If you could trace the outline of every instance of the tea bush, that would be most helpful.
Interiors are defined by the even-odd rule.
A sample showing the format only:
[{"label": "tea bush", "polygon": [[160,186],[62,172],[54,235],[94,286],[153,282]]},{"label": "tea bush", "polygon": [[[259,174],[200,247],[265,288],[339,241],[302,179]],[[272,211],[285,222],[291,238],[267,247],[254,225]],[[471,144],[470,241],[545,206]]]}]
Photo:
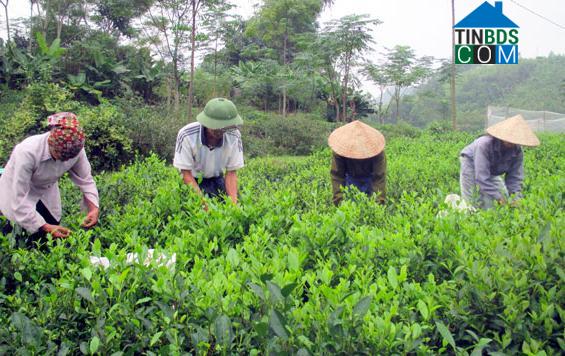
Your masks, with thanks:
[{"label": "tea bush", "polygon": [[273,115],[267,119],[259,120],[255,121],[251,120],[245,122],[241,129],[244,142],[245,152],[246,156],[251,157],[270,155],[307,155],[327,145],[327,137],[336,126],[336,124],[317,119],[310,117],[305,118],[304,115],[291,115],[283,119],[281,115]]},{"label": "tea bush", "polygon": [[125,164],[132,160],[134,153],[132,145],[132,141],[128,135],[127,129],[125,125],[125,115],[115,106],[108,103],[102,103],[101,105],[90,107],[83,107],[76,112],[81,121],[83,127],[87,138],[85,149],[95,171],[117,169],[121,165]]},{"label": "tea bush", "polygon": [[[62,186],[66,223],[75,229],[69,240],[51,242],[47,251],[16,249],[12,237],[0,239],[0,354],[180,354],[362,354],[560,354],[564,348],[564,232],[563,193],[565,184],[563,135],[543,135],[541,148],[525,149],[525,197],[518,208],[503,206],[469,215],[453,211],[441,218],[437,212],[447,209],[442,200],[449,192],[458,192],[458,152],[475,137],[462,133],[423,133],[413,138],[391,138],[387,143],[389,201],[383,206],[353,191],[339,208],[331,205],[330,150],[320,150],[308,156],[251,159],[240,175],[240,202],[238,206],[222,201],[210,201],[208,214],[200,208],[199,197],[182,184],[179,174],[155,155],[112,174],[97,175],[102,204],[101,224],[91,231],[79,230],[78,192],[67,180]],[[142,262],[151,247],[168,256],[176,253],[176,267],[128,263],[126,253],[136,252]],[[106,269],[90,265],[89,256],[107,256],[112,264]]]}]

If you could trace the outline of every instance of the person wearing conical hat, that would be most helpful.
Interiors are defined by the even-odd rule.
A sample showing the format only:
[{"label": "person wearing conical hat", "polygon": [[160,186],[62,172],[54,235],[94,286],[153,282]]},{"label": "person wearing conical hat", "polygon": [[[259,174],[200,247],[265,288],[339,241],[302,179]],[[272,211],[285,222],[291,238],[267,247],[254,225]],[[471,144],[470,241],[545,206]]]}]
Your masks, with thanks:
[{"label": "person wearing conical hat", "polygon": [[[230,100],[223,98],[216,98],[209,101],[202,112],[197,117],[197,122],[191,123],[180,129],[177,136],[173,165],[180,170],[184,183],[194,188],[198,193],[214,197],[224,194],[230,197],[233,202],[237,204],[237,175],[236,171],[244,166],[243,149],[240,133],[236,126],[242,125],[243,121],[239,114],[235,105]],[[203,206],[206,211],[207,206],[204,200]]]},{"label": "person wearing conical hat", "polygon": [[343,199],[342,187],[354,186],[360,191],[368,195],[375,194],[379,202],[384,203],[386,195],[386,159],[384,150],[385,144],[385,138],[379,131],[357,120],[333,130],[327,141],[332,151],[331,175],[333,195],[333,204],[338,205]]},{"label": "person wearing conical hat", "polygon": [[[70,230],[60,225],[62,209],[58,185],[58,179],[68,172],[71,180],[81,191],[83,195],[82,207],[89,212],[82,223],[82,227],[89,228],[97,224],[99,213],[99,197],[96,185],[91,174],[91,167],[84,150],[85,136],[75,113],[61,112],[48,117],[49,132],[28,137],[15,146],[0,180],[0,215],[4,215],[9,221],[1,228],[4,235],[11,233],[16,234],[17,239],[30,247],[37,241],[41,242],[48,232],[55,238],[65,238],[70,234]],[[20,230],[25,229],[27,234]]]},{"label": "person wearing conical hat", "polygon": [[517,199],[521,198],[522,186],[524,175],[522,146],[538,146],[541,142],[520,114],[488,127],[486,131],[487,135],[481,136],[461,151],[460,156],[461,167],[460,176],[460,182],[462,197],[467,202],[485,209],[491,208],[496,200],[501,204],[508,203],[510,198]]}]

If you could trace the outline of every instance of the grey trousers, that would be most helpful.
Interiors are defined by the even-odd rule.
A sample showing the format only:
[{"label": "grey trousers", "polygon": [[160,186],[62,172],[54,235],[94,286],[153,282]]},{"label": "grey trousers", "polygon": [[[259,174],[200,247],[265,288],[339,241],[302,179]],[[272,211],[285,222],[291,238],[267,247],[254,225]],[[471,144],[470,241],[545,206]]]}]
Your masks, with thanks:
[{"label": "grey trousers", "polygon": [[[475,179],[475,173],[473,161],[469,158],[464,156],[460,156],[461,169],[460,170],[460,180],[461,196],[465,201],[473,206],[485,209],[493,207],[494,203],[494,199],[486,194],[482,194]],[[491,176],[489,179],[498,189],[504,197],[508,198],[508,192],[505,184],[501,176]]]}]

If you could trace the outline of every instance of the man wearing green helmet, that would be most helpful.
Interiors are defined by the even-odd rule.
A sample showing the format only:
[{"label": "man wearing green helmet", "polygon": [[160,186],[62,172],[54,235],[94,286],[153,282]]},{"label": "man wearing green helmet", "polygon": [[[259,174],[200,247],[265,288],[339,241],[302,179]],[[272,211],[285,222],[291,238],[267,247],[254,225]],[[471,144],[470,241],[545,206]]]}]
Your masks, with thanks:
[{"label": "man wearing green helmet", "polygon": [[241,135],[237,127],[244,123],[235,106],[230,100],[223,98],[216,98],[209,101],[202,112],[197,117],[197,122],[191,123],[180,129],[177,138],[173,165],[181,171],[184,183],[193,187],[197,192],[206,194],[213,197],[225,194],[229,196],[233,202],[237,204],[237,175],[236,171],[244,166],[243,151]]}]

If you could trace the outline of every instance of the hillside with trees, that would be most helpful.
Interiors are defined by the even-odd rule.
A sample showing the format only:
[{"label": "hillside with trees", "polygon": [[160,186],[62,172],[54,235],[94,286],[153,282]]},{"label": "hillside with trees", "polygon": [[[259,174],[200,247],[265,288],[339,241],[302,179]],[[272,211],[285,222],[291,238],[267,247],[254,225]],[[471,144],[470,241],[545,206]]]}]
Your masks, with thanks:
[{"label": "hillside with trees", "polygon": [[[229,97],[236,102],[250,124],[257,118],[276,120],[298,115],[327,133],[326,121],[346,122],[365,115],[373,110],[367,96],[359,90],[364,57],[376,40],[374,32],[380,21],[367,15],[346,16],[322,25],[316,20],[324,8],[332,5],[333,1],[266,0],[251,18],[245,20],[235,13],[231,4],[224,0],[93,0],[34,0],[30,3],[30,18],[13,20],[6,9],[6,41],[0,41],[0,128],[0,163],[5,162],[13,145],[27,135],[43,131],[45,117],[58,110],[75,111],[82,117],[89,136],[89,153],[98,153],[103,164],[96,168],[107,169],[116,168],[135,153],[147,154],[151,149],[169,160],[176,131],[191,120],[209,99],[219,96]],[[261,132],[250,127],[250,133]]]},{"label": "hillside with trees", "polygon": [[[31,0],[28,19],[12,19],[7,11],[4,22],[8,40],[0,42],[0,163],[5,162],[13,145],[27,135],[40,132],[45,128],[44,117],[59,110],[74,110],[83,118],[90,140],[89,151],[101,157],[97,169],[114,169],[138,154],[145,155],[152,151],[167,159],[171,159],[173,142],[177,130],[191,120],[209,99],[219,96],[229,97],[238,105],[246,120],[245,134],[250,148],[247,153],[293,154],[310,152],[326,141],[324,137],[335,125],[363,117],[375,125],[402,123],[422,127],[438,122],[447,128],[450,115],[448,66],[431,57],[419,57],[411,47],[400,44],[380,52],[375,63],[365,59],[374,56],[379,40],[379,27],[384,26],[377,16],[364,14],[350,15],[324,23],[319,22],[321,12],[334,3],[330,0],[265,0],[249,19],[243,19],[228,0]],[[522,59],[519,65],[495,66],[458,66],[457,85],[457,115],[460,129],[475,130],[482,128],[487,105],[507,105],[520,108],[564,112],[564,56],[553,55],[546,58]],[[299,150],[268,146],[280,143],[280,138],[299,128],[317,137],[304,137]],[[371,95],[361,89],[363,81],[373,82],[381,92]]]},{"label": "hillside with trees", "polygon": [[[491,105],[518,108],[526,110],[535,110],[565,113],[565,55],[552,55],[533,59],[520,58],[520,65],[461,65],[457,66],[457,112],[458,122],[461,129],[474,130],[483,128],[487,111],[487,106]],[[450,121],[450,102],[448,69],[440,69],[412,95],[406,96],[401,111],[400,116],[413,125],[424,127],[433,120]]]}]

